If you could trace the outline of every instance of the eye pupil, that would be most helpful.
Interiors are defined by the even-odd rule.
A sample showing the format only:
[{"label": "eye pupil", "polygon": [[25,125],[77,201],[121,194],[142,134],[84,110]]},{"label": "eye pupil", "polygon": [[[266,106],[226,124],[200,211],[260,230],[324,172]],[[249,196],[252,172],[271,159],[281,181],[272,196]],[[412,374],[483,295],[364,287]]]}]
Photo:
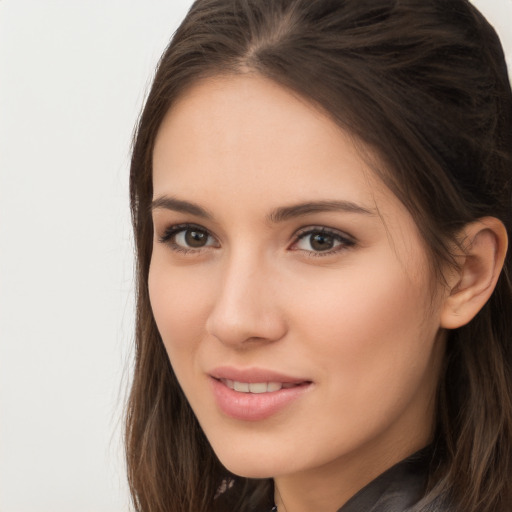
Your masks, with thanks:
[{"label": "eye pupil", "polygon": [[311,236],[310,243],[312,248],[317,251],[325,251],[333,248],[334,240],[333,236],[326,234],[318,233]]},{"label": "eye pupil", "polygon": [[208,233],[194,229],[188,229],[185,233],[185,240],[186,244],[190,247],[197,248],[205,246],[208,240]]}]

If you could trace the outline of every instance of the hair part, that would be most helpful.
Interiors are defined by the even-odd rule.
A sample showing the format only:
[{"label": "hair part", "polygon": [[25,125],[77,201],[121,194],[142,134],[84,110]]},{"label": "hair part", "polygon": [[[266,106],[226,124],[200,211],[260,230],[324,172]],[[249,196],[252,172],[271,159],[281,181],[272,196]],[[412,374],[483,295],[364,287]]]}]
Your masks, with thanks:
[{"label": "hair part", "polygon": [[[149,208],[152,198],[152,153],[158,129],[169,108],[194,84],[208,77],[254,72],[283,86],[319,108],[379,157],[375,171],[410,211],[432,256],[431,261],[438,274],[446,263],[453,264],[452,244],[463,225],[488,215],[502,220],[510,237],[512,230],[512,99],[503,52],[494,30],[468,0],[200,0],[195,2],[162,57],[134,137],[130,179],[130,193],[137,259],[137,299],[135,372],[126,416],[126,444],[129,480],[137,512],[257,510],[272,503],[272,482],[238,478],[224,469],[210,447],[174,375],[151,312],[147,281],[151,257],[153,229]],[[436,428],[429,486],[420,512],[439,499],[449,500],[457,512],[499,512],[512,502],[512,318],[511,257],[509,253],[495,291],[488,303],[468,325],[448,333],[447,350],[437,401]],[[215,497],[220,483],[235,480],[235,489]]]}]

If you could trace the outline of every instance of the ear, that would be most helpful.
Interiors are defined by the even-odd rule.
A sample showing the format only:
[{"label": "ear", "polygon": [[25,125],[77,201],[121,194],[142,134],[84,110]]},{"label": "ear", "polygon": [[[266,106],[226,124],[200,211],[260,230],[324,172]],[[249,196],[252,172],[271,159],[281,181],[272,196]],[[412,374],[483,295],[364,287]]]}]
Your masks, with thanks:
[{"label": "ear", "polygon": [[458,238],[464,252],[460,257],[460,265],[457,271],[449,278],[449,294],[444,302],[441,314],[441,327],[448,329],[454,329],[469,323],[485,304],[493,292],[504,263],[508,245],[508,239],[506,229],[501,221],[493,217],[486,217],[474,222],[467,224],[459,234]]}]

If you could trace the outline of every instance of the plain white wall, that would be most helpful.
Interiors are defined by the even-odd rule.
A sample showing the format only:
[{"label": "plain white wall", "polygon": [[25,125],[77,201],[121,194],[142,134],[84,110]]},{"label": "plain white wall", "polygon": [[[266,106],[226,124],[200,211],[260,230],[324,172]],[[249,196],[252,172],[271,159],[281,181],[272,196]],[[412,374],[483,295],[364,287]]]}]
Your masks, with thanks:
[{"label": "plain white wall", "polygon": [[[132,251],[127,194],[128,159],[131,134],[157,60],[191,1],[187,0],[107,0],[0,0],[0,512],[123,512],[129,509],[123,466],[119,426],[132,336],[133,313]],[[500,32],[512,65],[512,0],[476,0]]]},{"label": "plain white wall", "polygon": [[191,1],[33,0],[1,0],[0,5],[0,424],[0,512],[117,512],[129,510],[119,438],[123,393],[122,381],[132,337],[132,251],[129,221],[127,177],[131,134],[156,62]]}]

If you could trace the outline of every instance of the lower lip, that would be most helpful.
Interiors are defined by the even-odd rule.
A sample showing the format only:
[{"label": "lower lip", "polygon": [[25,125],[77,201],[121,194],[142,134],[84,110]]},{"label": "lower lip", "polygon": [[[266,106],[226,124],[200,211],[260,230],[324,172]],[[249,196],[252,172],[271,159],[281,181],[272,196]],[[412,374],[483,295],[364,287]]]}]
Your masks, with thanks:
[{"label": "lower lip", "polygon": [[222,382],[216,379],[212,378],[210,380],[216,402],[218,406],[225,415],[235,419],[247,421],[258,421],[266,419],[277,413],[300,397],[306,391],[311,388],[311,383],[305,383],[289,388],[283,388],[277,391],[264,393],[248,393],[238,392],[229,388]]}]

